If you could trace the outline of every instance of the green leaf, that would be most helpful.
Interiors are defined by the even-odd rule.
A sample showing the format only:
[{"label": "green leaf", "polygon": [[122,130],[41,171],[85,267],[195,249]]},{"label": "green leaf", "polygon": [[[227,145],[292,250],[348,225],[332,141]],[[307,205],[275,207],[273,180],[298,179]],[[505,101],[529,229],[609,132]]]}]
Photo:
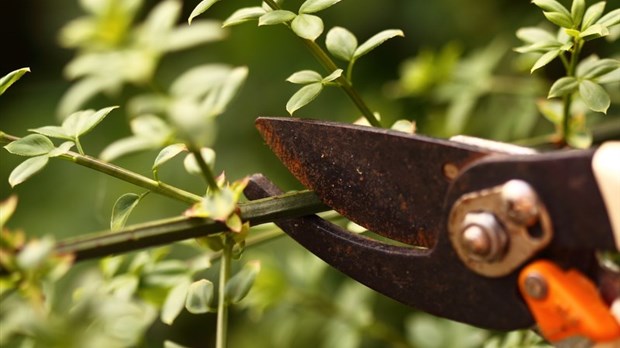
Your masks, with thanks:
[{"label": "green leaf", "polygon": [[[230,71],[226,78],[215,93],[216,93],[216,97],[212,99],[213,103],[204,102],[201,106],[206,109],[209,115],[218,115],[224,112],[229,104],[236,95],[248,76],[248,68],[244,66],[242,67],[237,67]],[[205,108],[205,104],[209,106]]]},{"label": "green leaf", "polygon": [[[189,153],[184,160],[184,166],[186,171],[191,174],[196,175],[202,175],[202,171],[193,153]],[[216,154],[214,150],[210,148],[202,147],[200,151],[202,157],[209,167],[212,169],[215,163]]]},{"label": "green leaf", "polygon": [[78,110],[90,99],[100,92],[117,89],[121,86],[120,81],[105,79],[98,76],[95,77],[89,76],[78,81],[72,84],[62,97],[60,101],[57,113],[64,118],[68,114],[72,113]]},{"label": "green leaf", "polygon": [[571,147],[581,149],[586,149],[591,147],[593,140],[593,134],[586,129],[575,131],[571,131],[568,135],[567,142]]},{"label": "green leaf", "polygon": [[362,56],[368,53],[386,41],[392,38],[400,36],[400,37],[404,37],[404,33],[400,30],[396,29],[388,29],[390,30],[385,30],[375,35],[359,46],[355,51],[353,56],[353,60],[357,60]]},{"label": "green leaf", "polygon": [[573,77],[563,77],[554,82],[549,91],[548,98],[560,97],[574,92],[576,91],[579,84],[578,80]]},{"label": "green leaf", "polygon": [[171,341],[167,340],[165,341],[164,342],[164,348],[189,348],[189,347],[181,345]]},{"label": "green leaf", "polygon": [[112,106],[96,111],[91,110],[79,111],[70,115],[67,119],[64,120],[62,126],[69,135],[75,138],[87,133],[93,129],[97,125],[114,109],[118,108],[118,106]]},{"label": "green leaf", "polygon": [[43,169],[48,162],[49,158],[45,155],[30,158],[24,161],[11,171],[8,181],[12,188],[23,182],[27,180],[33,175]]},{"label": "green leaf", "polygon": [[4,231],[4,227],[6,223],[11,217],[15,211],[17,206],[18,200],[17,195],[11,195],[6,199],[0,202],[0,231]]},{"label": "green leaf", "polygon": [[173,144],[166,147],[160,151],[156,158],[152,167],[152,171],[155,173],[159,168],[162,165],[177,155],[182,152],[187,152],[187,148],[185,144],[181,143]]},{"label": "green leaf", "polygon": [[321,11],[330,7],[341,1],[342,0],[306,0],[301,6],[298,13],[313,13]]},{"label": "green leaf", "polygon": [[572,21],[576,27],[577,26],[583,21],[585,10],[586,5],[585,4],[585,0],[573,0],[571,8],[571,13]]},{"label": "green leaf", "polygon": [[249,292],[260,270],[260,262],[257,260],[247,262],[242,269],[236,274],[226,283],[224,296],[227,303],[234,304],[240,302]]},{"label": "green leaf", "polygon": [[322,34],[324,28],[322,19],[317,16],[306,14],[300,14],[292,21],[291,26],[292,30],[300,37],[308,40],[313,41],[317,38]]},{"label": "green leaf", "polygon": [[344,28],[340,27],[334,27],[327,33],[326,38],[326,46],[329,52],[334,56],[347,62],[351,60],[358,46],[358,41],[354,34]]},{"label": "green leaf", "polygon": [[322,77],[319,73],[312,70],[303,70],[294,73],[285,80],[295,84],[306,84],[318,82],[322,81]]},{"label": "green leaf", "polygon": [[309,103],[313,100],[319,95],[323,88],[323,84],[320,82],[309,84],[303,87],[294,94],[289,100],[286,105],[286,110],[292,115],[296,111]]},{"label": "green leaf", "polygon": [[49,137],[68,140],[74,140],[74,138],[69,134],[67,132],[63,127],[57,126],[46,126],[33,129],[29,129],[29,131],[43,135]]},{"label": "green leaf", "polygon": [[618,24],[620,24],[620,8],[613,10],[606,14],[597,21],[596,24],[599,24],[608,27],[608,28],[614,26]]},{"label": "green leaf", "polygon": [[115,232],[121,230],[125,225],[129,217],[133,210],[139,203],[142,198],[148,194],[148,190],[147,192],[141,195],[130,193],[125,194],[118,198],[113,207],[111,219],[110,223],[110,227],[111,231]]},{"label": "green leaf", "polygon": [[604,11],[606,5],[606,1],[601,1],[588,7],[585,13],[582,21],[581,30],[584,30],[588,28],[593,24],[600,18]]},{"label": "green leaf", "polygon": [[197,20],[190,26],[177,27],[170,32],[158,42],[157,47],[163,52],[171,52],[178,51],[194,47],[201,44],[222,40],[226,37],[226,31],[222,29],[222,26],[220,22],[211,20]]},{"label": "green leaf", "polygon": [[562,102],[558,100],[543,100],[545,99],[537,101],[537,106],[538,110],[542,113],[545,118],[558,127],[562,123],[564,118],[563,113],[564,108]]},{"label": "green leaf", "polygon": [[136,136],[130,136],[132,137],[123,138],[113,142],[104,149],[99,156],[100,159],[104,161],[109,162],[128,154],[151,149],[155,148],[160,146],[162,144],[155,143],[150,139],[145,138]]},{"label": "green leaf", "polygon": [[225,27],[236,25],[252,20],[256,20],[266,13],[265,9],[261,7],[245,7],[247,8],[242,8],[236,11],[224,21],[222,26]]},{"label": "green leaf", "polygon": [[181,312],[184,307],[188,290],[190,283],[189,281],[182,281],[177,285],[170,290],[162,307],[161,314],[160,318],[162,322],[168,325],[172,325],[174,321]]},{"label": "green leaf", "polygon": [[202,0],[193,10],[188,18],[188,24],[191,25],[193,19],[206,11],[214,4],[221,0]]},{"label": "green leaf", "polygon": [[266,13],[259,18],[258,23],[259,26],[268,25],[274,25],[286,23],[292,21],[296,16],[296,14],[290,11],[282,10],[275,10]]},{"label": "green leaf", "polygon": [[9,152],[16,155],[29,157],[43,155],[47,154],[55,148],[54,145],[50,139],[43,135],[37,134],[31,134],[24,137],[14,141],[3,147]]},{"label": "green leaf", "polygon": [[151,140],[155,144],[162,144],[166,142],[172,134],[174,132],[169,125],[162,119],[154,115],[143,115],[130,120],[130,127],[133,134],[142,138]]},{"label": "green leaf", "polygon": [[30,72],[30,68],[22,68],[13,71],[6,75],[1,78],[0,79],[0,95],[4,94],[4,93],[9,87],[23,76],[26,72]]},{"label": "green leaf", "polygon": [[577,76],[587,79],[594,79],[610,73],[617,69],[620,69],[620,61],[613,59],[597,59],[584,59],[578,66],[576,72]]},{"label": "green leaf", "polygon": [[562,13],[560,14],[570,15],[569,11],[560,3],[558,1],[552,0],[534,0],[531,2],[540,8],[544,11],[549,12]]},{"label": "green leaf", "polygon": [[343,70],[341,69],[337,69],[334,71],[329,75],[324,78],[323,77],[322,83],[325,84],[333,81],[341,77],[343,73]]},{"label": "green leaf", "polygon": [[65,154],[70,151],[70,149],[76,144],[72,141],[68,141],[63,143],[58,147],[57,147],[51,151],[46,155],[49,157],[57,157]]},{"label": "green leaf", "polygon": [[606,36],[610,33],[607,27],[603,25],[599,24],[594,24],[582,32],[581,32],[579,36],[586,41],[588,41]]},{"label": "green leaf", "polygon": [[544,29],[536,27],[524,27],[517,30],[516,35],[517,37],[527,43],[533,44],[543,42],[557,42],[555,35],[548,31]]},{"label": "green leaf", "polygon": [[49,257],[54,252],[55,242],[51,237],[43,237],[45,238],[33,240],[27,243],[17,256],[17,264],[20,269],[25,270],[33,270],[41,266]]},{"label": "green leaf", "polygon": [[214,292],[214,288],[213,283],[205,279],[201,279],[192,283],[189,287],[185,303],[185,307],[190,313],[195,314],[199,314],[206,313],[212,311],[210,304],[212,303]]},{"label": "green leaf", "polygon": [[228,228],[232,231],[237,233],[241,232],[243,225],[243,223],[241,219],[238,214],[231,214],[227,219],[225,223]]},{"label": "green leaf", "polygon": [[563,28],[567,28],[569,29],[573,27],[573,23],[570,14],[566,14],[557,12],[543,12],[544,16],[551,22]]},{"label": "green leaf", "polygon": [[599,112],[606,113],[610,105],[610,98],[608,94],[603,87],[596,83],[589,80],[582,80],[579,85],[579,91],[582,98],[586,104],[591,110]]},{"label": "green leaf", "polygon": [[530,72],[532,73],[548,64],[552,61],[557,57],[558,57],[561,51],[559,50],[554,50],[548,52],[544,54],[536,61],[534,65],[531,69]]}]

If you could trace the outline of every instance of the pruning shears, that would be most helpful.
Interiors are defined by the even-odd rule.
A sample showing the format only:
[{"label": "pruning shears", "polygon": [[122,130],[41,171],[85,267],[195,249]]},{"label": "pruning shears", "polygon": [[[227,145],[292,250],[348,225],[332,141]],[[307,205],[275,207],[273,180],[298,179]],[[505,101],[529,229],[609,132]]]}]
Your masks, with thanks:
[{"label": "pruning shears", "polygon": [[[446,140],[363,126],[303,119],[262,117],[255,122],[266,143],[295,177],[326,204],[345,217],[373,232],[378,238],[352,233],[316,216],[281,220],[277,222],[281,229],[307,249],[346,275],[391,298],[434,315],[493,330],[511,330],[536,326],[548,340],[555,343],[578,338],[597,343],[617,341],[620,337],[620,277],[616,264],[602,262],[601,255],[606,252],[617,253],[620,248],[620,142],[609,142],[590,150],[565,150],[542,153],[512,145],[465,137]],[[254,176],[246,190],[246,197],[256,199],[279,194],[280,190],[263,176]]]}]

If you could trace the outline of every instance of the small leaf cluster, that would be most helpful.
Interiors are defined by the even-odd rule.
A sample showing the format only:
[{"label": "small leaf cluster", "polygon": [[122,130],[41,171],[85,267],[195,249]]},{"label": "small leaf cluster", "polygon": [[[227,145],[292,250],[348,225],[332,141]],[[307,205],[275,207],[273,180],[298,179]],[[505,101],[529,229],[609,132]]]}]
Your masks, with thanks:
[{"label": "small leaf cluster", "polygon": [[81,108],[83,104],[98,93],[115,94],[127,83],[143,86],[151,83],[161,58],[167,53],[187,49],[197,45],[223,39],[225,35],[218,22],[205,20],[195,22],[192,27],[175,25],[181,13],[182,5],[180,0],[166,0],[161,2],[151,11],[143,22],[135,24],[135,19],[143,4],[142,0],[117,1],[112,0],[79,1],[87,14],[70,22],[61,29],[60,42],[65,47],[77,49],[78,53],[65,68],[65,76],[72,80],[78,80],[66,93],[62,99],[59,108],[59,115],[67,115]]},{"label": "small leaf cluster", "polygon": [[30,72],[30,68],[22,68],[13,71],[9,73],[1,78],[0,79],[0,95],[4,94],[5,91],[14,83],[22,77],[25,73]]}]

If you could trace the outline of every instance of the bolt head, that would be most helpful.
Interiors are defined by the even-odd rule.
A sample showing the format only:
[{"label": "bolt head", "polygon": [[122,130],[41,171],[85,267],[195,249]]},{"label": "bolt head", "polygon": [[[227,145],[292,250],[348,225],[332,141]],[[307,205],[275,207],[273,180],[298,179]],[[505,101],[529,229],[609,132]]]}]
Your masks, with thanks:
[{"label": "bolt head", "polygon": [[488,256],[491,252],[492,247],[490,237],[489,239],[488,231],[485,231],[481,226],[477,225],[470,225],[465,228],[462,233],[462,241],[463,245],[468,252],[482,258]]},{"label": "bolt head", "polygon": [[509,218],[515,223],[526,226],[533,226],[538,220],[539,215],[538,202],[538,198],[536,193],[530,185],[524,181],[520,180],[510,180],[502,186],[501,195],[504,210]]},{"label": "bolt head", "polygon": [[534,299],[541,300],[547,297],[548,291],[548,285],[544,277],[540,273],[536,272],[532,272],[527,275],[524,281],[524,289],[527,295]]},{"label": "bolt head", "polygon": [[493,214],[484,212],[479,213],[470,213],[465,217],[460,237],[460,242],[461,246],[473,260],[492,262],[499,259],[504,255],[508,241],[505,231]]}]

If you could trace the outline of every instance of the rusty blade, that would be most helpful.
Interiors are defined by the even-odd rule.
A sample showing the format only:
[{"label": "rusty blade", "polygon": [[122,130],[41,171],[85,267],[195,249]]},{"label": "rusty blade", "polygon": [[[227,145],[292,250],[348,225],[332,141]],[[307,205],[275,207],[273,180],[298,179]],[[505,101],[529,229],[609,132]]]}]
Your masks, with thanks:
[{"label": "rusty blade", "polygon": [[458,174],[459,170],[471,162],[489,154],[488,150],[463,144],[393,131],[361,126],[303,119],[261,117],[256,122],[257,127],[268,145],[297,179],[306,187],[315,191],[323,202],[351,220],[385,237],[411,245],[424,246],[433,246],[445,213],[442,209],[451,180]]}]

